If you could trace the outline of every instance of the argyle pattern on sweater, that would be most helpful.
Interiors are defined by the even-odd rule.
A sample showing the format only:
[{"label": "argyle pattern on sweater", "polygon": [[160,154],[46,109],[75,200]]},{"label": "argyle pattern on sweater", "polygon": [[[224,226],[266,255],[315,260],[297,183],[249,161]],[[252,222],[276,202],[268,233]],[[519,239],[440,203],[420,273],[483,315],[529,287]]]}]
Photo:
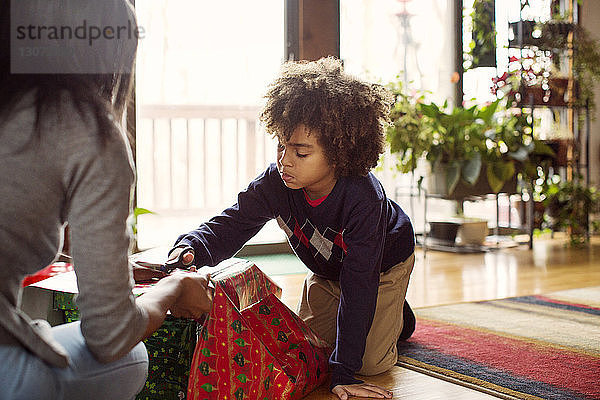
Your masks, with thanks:
[{"label": "argyle pattern on sweater", "polygon": [[280,227],[285,233],[292,248],[296,251],[300,250],[301,246],[308,250],[315,259],[319,256],[323,258],[327,261],[333,261],[342,262],[347,252],[347,246],[343,239],[344,229],[339,232],[328,227],[322,232],[308,219],[305,220],[301,226],[295,218],[291,217],[286,221],[279,215],[276,219]]}]

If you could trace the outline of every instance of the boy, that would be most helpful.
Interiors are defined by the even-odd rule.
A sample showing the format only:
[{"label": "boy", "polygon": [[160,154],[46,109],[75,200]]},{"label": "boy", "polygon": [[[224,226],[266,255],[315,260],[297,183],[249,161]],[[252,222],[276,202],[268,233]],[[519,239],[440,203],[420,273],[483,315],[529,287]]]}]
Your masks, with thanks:
[{"label": "boy", "polygon": [[261,119],[267,131],[279,139],[277,163],[272,165],[239,194],[237,203],[190,233],[179,237],[168,258],[172,260],[183,254],[183,263],[212,266],[233,255],[271,219],[276,219],[286,234],[291,246],[310,271],[305,280],[298,314],[315,332],[334,347],[330,360],[332,378],[330,388],[341,400],[350,395],[383,398],[391,398],[391,391],[354,379],[354,374],[373,375],[386,371],[397,362],[396,341],[410,337],[414,328],[414,315],[404,300],[409,279],[414,263],[414,233],[409,219],[397,204],[387,198],[381,184],[369,171],[375,167],[384,148],[384,129],[392,97],[382,86],[364,83],[344,73],[339,59],[327,58],[314,62],[285,63],[279,78],[269,88]]}]

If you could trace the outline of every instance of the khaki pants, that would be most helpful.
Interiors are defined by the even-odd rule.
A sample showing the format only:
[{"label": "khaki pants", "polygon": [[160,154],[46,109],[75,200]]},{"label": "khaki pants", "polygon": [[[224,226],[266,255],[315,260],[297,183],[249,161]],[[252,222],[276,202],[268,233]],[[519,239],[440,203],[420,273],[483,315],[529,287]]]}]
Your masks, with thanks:
[{"label": "khaki pants", "polygon": [[[396,344],[403,327],[403,306],[410,277],[414,264],[415,258],[413,253],[407,260],[396,265],[386,272],[381,274],[380,279],[376,309],[372,325],[367,337],[362,369],[358,373],[362,375],[374,375],[387,371],[397,363],[397,351]],[[316,276],[310,271],[304,282],[303,292],[298,311],[299,317],[307,323],[310,328],[329,344],[334,345],[337,331],[336,321],[340,298],[340,291],[339,282],[327,280]]]}]

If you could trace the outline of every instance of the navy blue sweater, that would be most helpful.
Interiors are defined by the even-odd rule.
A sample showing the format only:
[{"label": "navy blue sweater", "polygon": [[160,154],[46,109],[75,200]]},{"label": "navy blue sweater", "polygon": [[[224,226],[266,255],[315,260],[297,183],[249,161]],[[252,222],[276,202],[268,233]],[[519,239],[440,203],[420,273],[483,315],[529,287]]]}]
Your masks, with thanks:
[{"label": "navy blue sweater", "polygon": [[296,254],[313,273],[326,279],[340,281],[341,296],[337,319],[338,332],[334,350],[330,359],[332,378],[331,385],[359,383],[352,375],[361,368],[366,338],[374,316],[380,273],[405,260],[414,252],[414,233],[410,220],[399,206],[387,197],[381,184],[373,174],[362,177],[342,177],[338,179],[333,190],[322,203],[314,207],[309,204],[301,189],[293,190],[285,186],[276,167],[273,163],[243,191],[238,196],[238,202],[195,230],[178,238],[176,245],[188,244],[195,249],[195,264],[213,266],[232,256],[271,219],[276,219],[288,237],[289,242]]}]

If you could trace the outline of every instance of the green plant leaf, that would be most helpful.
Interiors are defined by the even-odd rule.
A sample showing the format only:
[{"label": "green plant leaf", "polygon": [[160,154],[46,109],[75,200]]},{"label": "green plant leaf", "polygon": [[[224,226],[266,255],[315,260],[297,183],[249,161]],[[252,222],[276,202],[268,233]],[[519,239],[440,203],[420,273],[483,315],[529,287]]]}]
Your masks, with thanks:
[{"label": "green plant leaf", "polygon": [[422,113],[428,117],[433,118],[438,118],[438,117],[441,113],[440,109],[438,107],[435,103],[428,104],[420,103],[419,108]]},{"label": "green plant leaf", "polygon": [[488,182],[490,187],[494,193],[498,193],[501,189],[504,183],[504,182],[496,177],[493,172],[491,166],[489,166],[487,170],[487,176]]},{"label": "green plant leaf", "polygon": [[538,155],[545,156],[555,157],[556,155],[552,148],[548,145],[539,140],[535,140],[534,143],[534,153]]},{"label": "green plant leaf", "polygon": [[465,181],[473,186],[479,177],[481,171],[482,163],[481,153],[475,153],[471,159],[466,161],[463,165],[462,170],[462,177]]},{"label": "green plant leaf", "polygon": [[482,119],[483,120],[488,124],[490,124],[495,113],[498,107],[500,100],[496,100],[487,106],[480,109],[477,113],[477,117]]},{"label": "green plant leaf", "polygon": [[134,210],[134,216],[137,217],[140,215],[147,214],[155,214],[155,212],[149,210],[144,208],[138,207],[137,206]]},{"label": "green plant leaf", "polygon": [[498,161],[489,164],[487,168],[487,176],[490,187],[494,193],[498,193],[503,187],[505,182],[511,178],[514,174],[515,170],[514,162]]}]

